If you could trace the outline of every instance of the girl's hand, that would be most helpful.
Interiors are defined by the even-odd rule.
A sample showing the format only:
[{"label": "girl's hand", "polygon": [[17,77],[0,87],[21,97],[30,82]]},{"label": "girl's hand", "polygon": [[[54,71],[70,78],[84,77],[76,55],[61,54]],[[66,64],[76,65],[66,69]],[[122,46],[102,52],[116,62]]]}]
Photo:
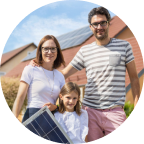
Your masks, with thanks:
[{"label": "girl's hand", "polygon": [[43,107],[46,106],[48,107],[50,111],[54,111],[57,107],[57,106],[49,102],[49,103],[44,104]]},{"label": "girl's hand", "polygon": [[35,60],[31,60],[29,64],[30,65],[34,67],[36,66],[39,67],[39,66],[36,62],[35,64]]}]

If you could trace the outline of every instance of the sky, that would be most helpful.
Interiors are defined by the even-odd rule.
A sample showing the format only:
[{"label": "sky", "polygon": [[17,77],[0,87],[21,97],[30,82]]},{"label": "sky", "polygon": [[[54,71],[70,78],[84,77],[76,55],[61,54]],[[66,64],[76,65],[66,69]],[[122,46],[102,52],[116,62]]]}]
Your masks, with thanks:
[{"label": "sky", "polygon": [[[58,36],[63,34],[77,29],[85,26],[88,25],[88,14],[90,11],[92,9],[99,6],[99,5],[92,3],[83,1],[79,1],[73,0],[74,1],[69,0],[65,1],[61,1],[48,4],[39,8],[35,10],[24,18],[23,19],[20,23],[16,25],[13,31],[9,37],[4,48],[3,53],[5,53],[13,50],[33,42],[34,44],[38,45],[39,42],[41,38],[48,34],[55,35],[53,36]],[[112,18],[115,14],[110,11],[111,16]]]}]

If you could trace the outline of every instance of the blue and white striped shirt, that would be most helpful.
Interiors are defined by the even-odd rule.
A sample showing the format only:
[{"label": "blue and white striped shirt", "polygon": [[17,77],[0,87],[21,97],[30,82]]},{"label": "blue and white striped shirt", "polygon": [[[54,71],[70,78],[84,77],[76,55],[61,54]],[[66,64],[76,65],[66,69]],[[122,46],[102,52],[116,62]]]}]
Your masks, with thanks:
[{"label": "blue and white striped shirt", "polygon": [[83,105],[86,106],[96,109],[105,109],[111,107],[115,105],[121,105],[123,106],[125,102],[125,84],[126,64],[127,64],[133,60],[134,60],[134,58],[131,45],[126,41],[114,38],[112,38],[110,42],[107,45],[103,46],[99,46],[94,42],[90,44],[84,46],[78,51],[76,55],[71,62],[71,65],[79,71],[86,67],[87,82],[85,90],[85,93],[83,101]]}]

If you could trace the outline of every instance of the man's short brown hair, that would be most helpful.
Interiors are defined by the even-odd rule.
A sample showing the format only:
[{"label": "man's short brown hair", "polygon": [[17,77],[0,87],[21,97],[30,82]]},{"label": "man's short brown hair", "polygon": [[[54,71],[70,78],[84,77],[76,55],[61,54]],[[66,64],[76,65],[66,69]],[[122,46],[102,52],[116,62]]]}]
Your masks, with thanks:
[{"label": "man's short brown hair", "polygon": [[110,13],[109,12],[106,8],[102,7],[96,7],[98,8],[94,8],[89,12],[88,16],[88,20],[89,24],[91,24],[91,20],[94,15],[96,15],[100,14],[101,15],[105,15],[107,19],[107,21],[110,21],[111,19]]}]

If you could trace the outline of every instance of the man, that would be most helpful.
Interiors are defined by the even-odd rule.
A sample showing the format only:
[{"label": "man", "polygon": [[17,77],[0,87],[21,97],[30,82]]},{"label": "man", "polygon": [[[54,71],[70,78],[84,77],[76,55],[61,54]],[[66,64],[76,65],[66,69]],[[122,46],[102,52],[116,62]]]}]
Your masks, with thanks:
[{"label": "man", "polygon": [[[66,68],[62,70],[63,75],[67,78],[71,75],[85,68],[86,68],[87,81],[84,98],[82,103],[83,105],[83,109],[87,110],[89,119],[89,126],[88,141],[92,141],[100,138],[112,132],[118,127],[125,121],[126,117],[123,107],[125,102],[125,74],[127,69],[131,83],[132,92],[134,100],[134,107],[135,107],[139,98],[140,94],[140,87],[134,59],[131,46],[127,41],[117,39],[109,37],[109,27],[111,18],[108,10],[103,7],[99,7],[91,10],[88,16],[88,21],[90,25],[90,29],[91,29],[95,37],[95,42],[89,44],[82,47],[81,48],[71,62]],[[33,62],[30,64],[33,65]]]},{"label": "man", "polygon": [[88,141],[92,141],[102,137],[110,133],[123,123],[125,121],[126,117],[123,107],[125,102],[125,73],[127,69],[131,83],[131,85],[134,101],[134,106],[136,106],[138,100],[140,95],[140,88],[139,81],[136,69],[134,58],[130,44],[126,41],[113,38],[109,38],[109,27],[111,18],[108,10],[103,7],[99,7],[91,10],[88,16],[88,20],[90,25],[90,29],[91,29],[95,37],[95,42],[89,44],[82,47],[81,48],[71,62],[66,68],[61,71],[66,78],[78,71],[83,70],[81,69],[86,68],[87,82],[85,90],[85,95],[82,104],[83,104],[83,108],[87,110],[89,118],[89,126]]}]

